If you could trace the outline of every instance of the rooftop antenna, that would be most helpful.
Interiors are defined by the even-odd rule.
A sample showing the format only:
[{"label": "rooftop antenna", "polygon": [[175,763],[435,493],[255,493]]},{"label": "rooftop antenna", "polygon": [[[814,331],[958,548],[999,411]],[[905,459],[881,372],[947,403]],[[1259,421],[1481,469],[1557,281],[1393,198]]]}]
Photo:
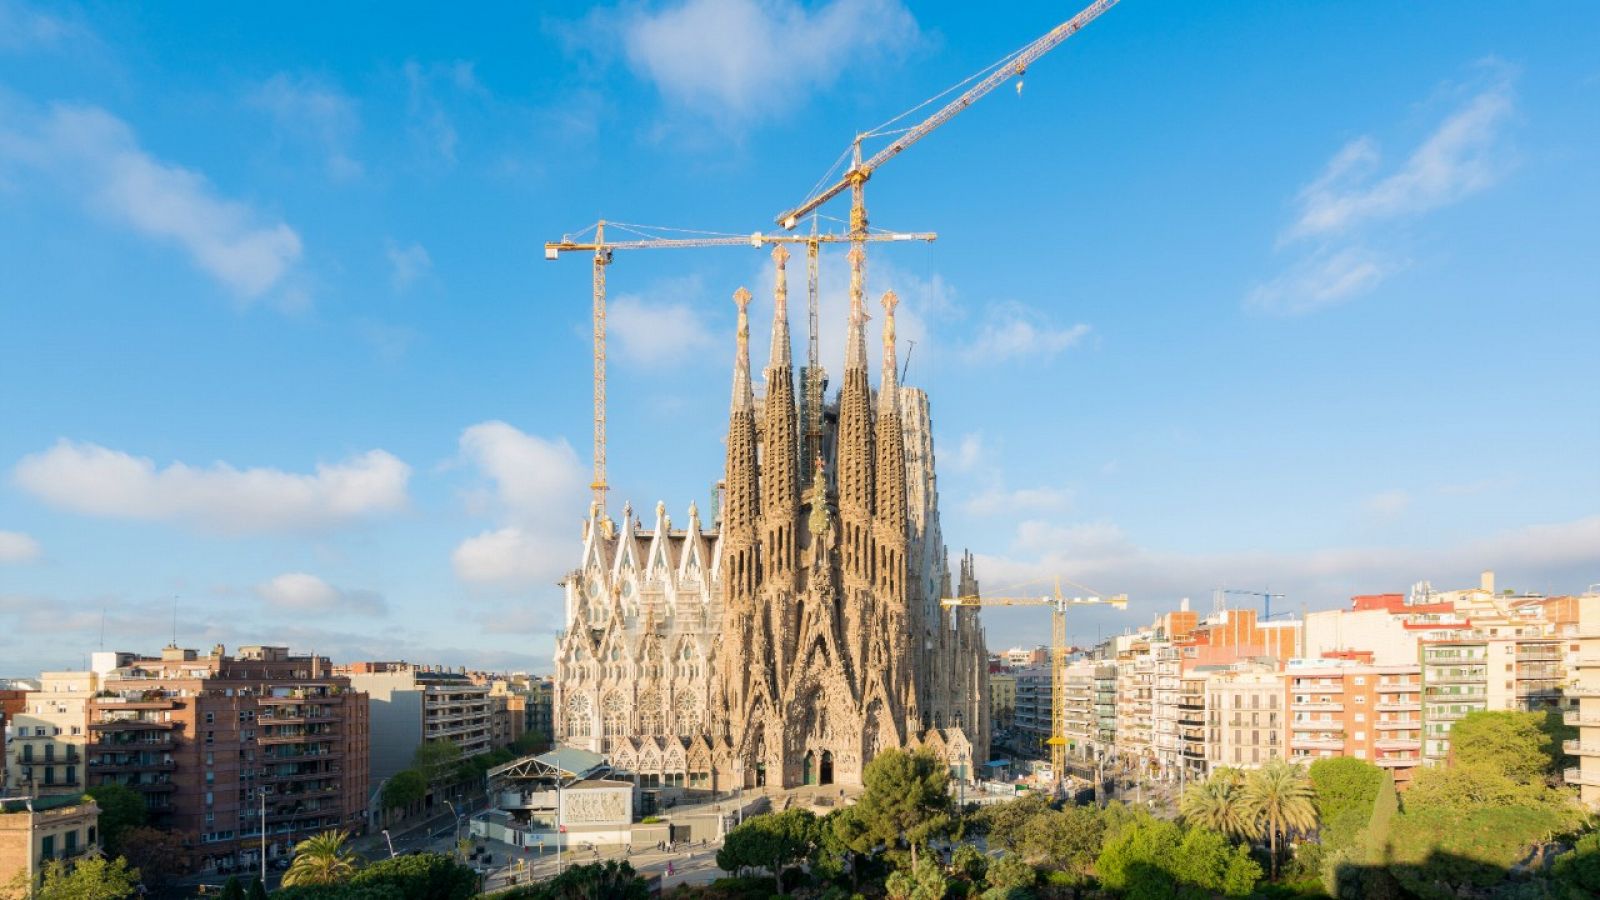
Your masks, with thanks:
[{"label": "rooftop antenna", "polygon": [[172,615],[172,635],[171,646],[176,649],[177,646],[176,637],[178,617],[178,596],[174,594],[172,604],[173,608]]}]

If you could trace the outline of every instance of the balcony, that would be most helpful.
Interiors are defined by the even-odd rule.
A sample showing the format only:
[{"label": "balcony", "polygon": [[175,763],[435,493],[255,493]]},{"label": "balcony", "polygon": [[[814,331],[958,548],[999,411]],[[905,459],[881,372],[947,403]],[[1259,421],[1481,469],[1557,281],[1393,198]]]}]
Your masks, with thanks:
[{"label": "balcony", "polygon": [[1381,757],[1375,761],[1378,766],[1385,768],[1408,768],[1420,765],[1422,761],[1419,757],[1397,755]]},{"label": "balcony", "polygon": [[87,770],[92,774],[106,774],[140,772],[173,772],[177,766],[171,759],[142,761],[136,760],[90,762]]},{"label": "balcony", "polygon": [[1572,767],[1564,770],[1564,780],[1566,784],[1575,785],[1600,786],[1600,772],[1593,772],[1586,774],[1578,767]]},{"label": "balcony", "polygon": [[1481,683],[1486,681],[1486,670],[1468,671],[1440,670],[1440,671],[1424,673],[1424,685],[1439,684],[1452,684]]},{"label": "balcony", "polygon": [[1420,690],[1420,681],[1411,681],[1397,684],[1379,684],[1376,688],[1377,693],[1381,694],[1402,693],[1412,693]]},{"label": "balcony", "polygon": [[1345,708],[1342,702],[1320,702],[1291,703],[1290,707],[1297,710],[1316,711],[1330,711],[1337,712],[1341,711]]},{"label": "balcony", "polygon": [[319,704],[336,704],[342,702],[342,694],[322,694],[293,692],[287,695],[279,696],[262,695],[255,698],[258,705],[276,705],[310,703]]},{"label": "balcony", "polygon": [[1344,749],[1345,741],[1337,739],[1292,737],[1290,744],[1291,749],[1332,750],[1340,751]]},{"label": "balcony", "polygon": [[1529,645],[1519,646],[1515,653],[1515,659],[1519,662],[1548,661],[1560,661],[1563,657],[1563,651],[1559,643],[1549,643],[1551,644]]},{"label": "balcony", "polygon": [[1323,720],[1314,720],[1294,721],[1290,723],[1291,730],[1298,731],[1344,731],[1344,721],[1335,719]]},{"label": "balcony", "polygon": [[1374,743],[1378,749],[1386,751],[1420,750],[1421,744],[1419,739],[1399,739],[1381,738]]},{"label": "balcony", "polygon": [[1342,694],[1345,690],[1343,683],[1339,682],[1331,684],[1316,684],[1309,681],[1303,682],[1296,679],[1291,689],[1291,694],[1321,695],[1328,694]]},{"label": "balcony", "polygon": [[1568,755],[1575,756],[1600,756],[1600,742],[1586,744],[1580,739],[1573,740],[1563,740],[1562,745],[1563,752]]},{"label": "balcony", "polygon": [[148,730],[170,731],[180,726],[180,722],[132,719],[109,720],[93,721],[88,724],[91,731],[112,732],[122,732]]},{"label": "balcony", "polygon": [[1578,684],[1566,688],[1564,696],[1580,698],[1600,698],[1600,684]]},{"label": "balcony", "polygon": [[1584,713],[1580,711],[1570,711],[1564,714],[1564,724],[1576,727],[1588,726],[1593,727],[1600,727],[1600,712]]},{"label": "balcony", "polygon": [[331,742],[337,740],[339,735],[331,731],[296,734],[262,734],[257,737],[258,744],[265,745],[274,745],[321,742]]},{"label": "balcony", "polygon": [[1421,720],[1415,719],[1410,720],[1385,720],[1374,723],[1376,729],[1380,731],[1397,730],[1412,730],[1420,728],[1422,724]]},{"label": "balcony", "polygon": [[1378,711],[1392,712],[1415,711],[1420,711],[1421,707],[1420,700],[1413,700],[1409,701],[1381,701],[1374,705]]}]

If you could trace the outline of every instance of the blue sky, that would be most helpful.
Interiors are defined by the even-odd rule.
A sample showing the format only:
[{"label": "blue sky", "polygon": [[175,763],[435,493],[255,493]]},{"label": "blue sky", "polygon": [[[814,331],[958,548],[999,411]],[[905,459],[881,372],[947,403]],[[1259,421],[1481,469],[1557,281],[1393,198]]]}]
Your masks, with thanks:
[{"label": "blue sky", "polygon": [[[544,262],[541,244],[599,219],[748,234],[800,199],[851,139],[1040,35],[1077,6],[696,0],[537,11],[523,5],[447,12],[421,5],[40,4],[0,2],[0,675],[73,665],[100,643],[150,651],[177,633],[182,644],[281,642],[336,655],[536,668],[546,664],[561,611],[553,581],[576,560],[589,457],[588,267],[582,259]],[[944,527],[954,552],[971,547],[988,590],[1051,573],[1134,598],[1128,612],[1085,611],[1071,631],[1088,641],[1223,585],[1283,591],[1292,606],[1332,607],[1353,592],[1464,585],[1492,566],[1505,586],[1564,593],[1600,581],[1600,409],[1592,370],[1600,293],[1600,9],[1588,2],[1539,3],[1513,14],[1494,3],[1186,3],[1127,0],[1028,71],[877,172],[868,191],[875,226],[939,232],[937,244],[872,250],[868,292],[898,291],[909,380],[932,394]],[[736,286],[752,287],[762,361],[772,272],[764,253],[732,249],[620,255],[612,270],[611,460],[613,499],[683,513],[720,475]],[[843,331],[843,259],[824,258],[823,363],[838,368]],[[1023,613],[989,616],[991,645],[1036,641],[1041,623]]]}]

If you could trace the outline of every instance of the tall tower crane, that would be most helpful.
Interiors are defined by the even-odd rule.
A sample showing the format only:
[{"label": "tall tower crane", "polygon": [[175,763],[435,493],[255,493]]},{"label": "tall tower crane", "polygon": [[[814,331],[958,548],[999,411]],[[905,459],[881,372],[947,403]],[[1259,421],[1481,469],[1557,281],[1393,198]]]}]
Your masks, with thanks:
[{"label": "tall tower crane", "polygon": [[872,232],[861,235],[845,235],[817,232],[815,216],[810,235],[768,235],[756,232],[749,235],[697,232],[692,237],[664,238],[647,233],[642,226],[611,222],[612,228],[626,231],[634,236],[627,240],[607,241],[605,237],[606,220],[601,220],[592,227],[544,245],[546,260],[557,260],[563,252],[592,252],[593,368],[593,481],[590,485],[595,503],[604,511],[607,491],[606,415],[606,269],[615,251],[626,250],[744,246],[759,248],[768,245],[805,244],[807,249],[810,341],[808,351],[809,368],[806,398],[809,406],[808,438],[812,441],[809,452],[815,453],[820,443],[821,386],[818,371],[818,252],[821,244],[845,242],[934,241],[938,236],[933,233]]},{"label": "tall tower crane", "polygon": [[1285,594],[1250,590],[1220,588],[1220,593],[1224,595],[1228,594],[1253,596],[1263,598],[1263,614],[1260,621],[1268,621],[1272,616],[1271,607],[1274,599],[1285,599]]},{"label": "tall tower crane", "polygon": [[[1093,592],[1088,596],[1066,597],[1061,590],[1061,579],[1055,579],[1053,594],[1036,597],[985,597],[966,595],[941,599],[941,605],[948,607],[1023,606],[1048,606],[1051,610],[1052,632],[1051,657],[1052,708],[1051,737],[1046,741],[1051,749],[1052,776],[1059,785],[1064,778],[1067,742],[1064,731],[1065,705],[1065,677],[1069,647],[1067,639],[1066,614],[1069,607],[1104,604],[1120,609],[1126,609],[1127,595],[1102,596]],[[1072,585],[1087,590],[1082,585]]]},{"label": "tall tower crane", "polygon": [[[860,303],[864,288],[864,241],[869,230],[864,192],[866,183],[879,167],[925,137],[959,113],[1014,76],[1020,94],[1023,74],[1030,65],[1110,9],[1119,0],[1095,0],[1074,16],[1032,42],[997,62],[872,130],[858,134],[830,171],[824,175],[808,198],[795,207],[780,214],[775,221],[786,230],[794,230],[802,219],[847,189],[851,192],[849,232],[852,242],[851,265],[852,303]],[[902,120],[964,87],[964,91],[919,123],[906,128],[892,128]],[[897,138],[864,161],[861,146],[864,140],[898,134]],[[847,155],[852,162],[839,180],[822,187]]]}]

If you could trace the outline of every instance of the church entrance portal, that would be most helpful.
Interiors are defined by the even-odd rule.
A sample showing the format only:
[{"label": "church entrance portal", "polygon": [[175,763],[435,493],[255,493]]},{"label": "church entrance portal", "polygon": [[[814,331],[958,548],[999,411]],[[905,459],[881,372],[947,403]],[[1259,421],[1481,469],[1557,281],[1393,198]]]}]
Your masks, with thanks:
[{"label": "church entrance portal", "polygon": [[803,771],[802,784],[808,786],[816,784],[816,760],[814,752],[808,751],[805,756],[803,762]]},{"label": "church entrance portal", "polygon": [[831,751],[826,750],[822,752],[819,780],[818,784],[828,785],[833,783],[833,757]]}]

